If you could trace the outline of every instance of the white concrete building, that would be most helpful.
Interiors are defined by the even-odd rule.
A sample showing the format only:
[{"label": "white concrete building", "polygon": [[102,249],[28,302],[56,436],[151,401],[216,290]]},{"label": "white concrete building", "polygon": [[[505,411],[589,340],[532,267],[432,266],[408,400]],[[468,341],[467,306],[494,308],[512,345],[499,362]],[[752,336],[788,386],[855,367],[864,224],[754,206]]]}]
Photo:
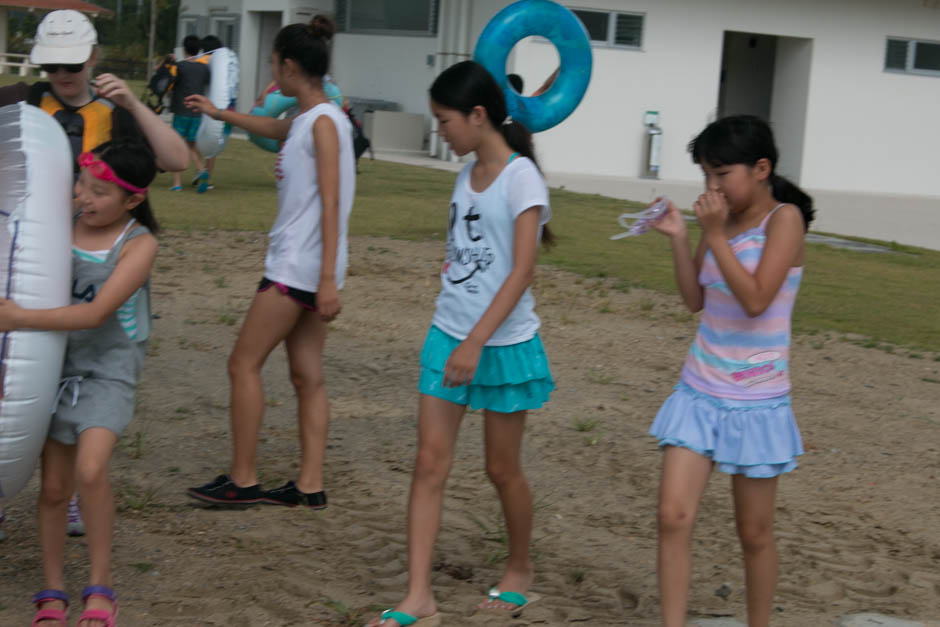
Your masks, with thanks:
[{"label": "white concrete building", "polygon": [[[591,83],[579,108],[562,124],[536,136],[536,146],[544,171],[574,176],[637,179],[645,167],[645,112],[656,111],[663,131],[660,176],[664,183],[695,190],[702,176],[687,154],[686,145],[708,122],[725,113],[756,113],[772,122],[781,152],[780,172],[811,190],[868,195],[903,195],[940,219],[940,44],[940,0],[564,0],[589,28],[595,61]],[[245,110],[270,75],[267,60],[271,39],[281,24],[309,19],[316,11],[334,15],[341,29],[334,42],[333,75],[346,96],[396,102],[402,111],[425,115],[423,143],[427,150],[436,144],[427,102],[427,87],[442,67],[471,56],[478,36],[491,17],[511,2],[498,0],[182,0],[179,34],[215,32],[237,49],[243,63],[240,108]],[[557,52],[547,41],[530,38],[517,45],[506,70],[522,75],[529,93],[557,66]]]}]

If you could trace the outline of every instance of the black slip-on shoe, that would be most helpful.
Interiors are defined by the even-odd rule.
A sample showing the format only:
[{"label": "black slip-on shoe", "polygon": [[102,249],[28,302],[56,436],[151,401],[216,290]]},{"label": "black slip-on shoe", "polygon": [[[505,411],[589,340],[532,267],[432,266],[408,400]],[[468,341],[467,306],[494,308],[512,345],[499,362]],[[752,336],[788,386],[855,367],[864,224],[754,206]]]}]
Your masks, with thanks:
[{"label": "black slip-on shoe", "polygon": [[262,499],[264,503],[278,505],[282,505],[291,507],[298,506],[302,506],[316,510],[327,508],[327,499],[325,491],[321,491],[313,493],[305,493],[300,491],[296,486],[295,482],[291,480],[282,486],[271,490],[264,491]]},{"label": "black slip-on shoe", "polygon": [[187,489],[187,494],[191,497],[204,502],[215,504],[248,505],[261,503],[263,494],[259,484],[245,487],[238,487],[228,475],[218,475],[213,481],[201,486]]}]

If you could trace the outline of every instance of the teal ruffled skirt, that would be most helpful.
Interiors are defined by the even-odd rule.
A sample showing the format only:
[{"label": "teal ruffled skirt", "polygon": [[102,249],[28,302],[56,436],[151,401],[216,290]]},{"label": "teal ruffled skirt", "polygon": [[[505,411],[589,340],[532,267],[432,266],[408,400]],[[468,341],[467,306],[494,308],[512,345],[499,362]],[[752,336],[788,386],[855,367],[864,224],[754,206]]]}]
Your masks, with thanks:
[{"label": "teal ruffled skirt", "polygon": [[440,398],[459,405],[469,405],[471,409],[483,409],[503,413],[508,413],[540,408],[549,398],[551,391],[555,389],[544,347],[538,334],[528,341],[506,346],[484,346],[477,369],[471,384],[458,387],[443,387],[445,365],[452,351],[460,344],[460,340],[448,335],[432,324],[421,352],[421,370],[418,387],[420,393]]}]

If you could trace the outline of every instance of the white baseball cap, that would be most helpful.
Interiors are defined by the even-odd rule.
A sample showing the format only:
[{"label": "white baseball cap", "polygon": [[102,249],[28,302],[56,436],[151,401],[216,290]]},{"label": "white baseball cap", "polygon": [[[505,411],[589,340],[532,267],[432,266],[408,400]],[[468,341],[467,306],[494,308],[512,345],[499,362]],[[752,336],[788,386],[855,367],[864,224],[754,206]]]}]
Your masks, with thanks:
[{"label": "white baseball cap", "polygon": [[93,47],[97,44],[97,33],[89,19],[83,14],[74,10],[57,10],[47,14],[38,26],[33,47],[30,54],[30,61],[35,64],[74,64],[83,63],[91,57]]}]

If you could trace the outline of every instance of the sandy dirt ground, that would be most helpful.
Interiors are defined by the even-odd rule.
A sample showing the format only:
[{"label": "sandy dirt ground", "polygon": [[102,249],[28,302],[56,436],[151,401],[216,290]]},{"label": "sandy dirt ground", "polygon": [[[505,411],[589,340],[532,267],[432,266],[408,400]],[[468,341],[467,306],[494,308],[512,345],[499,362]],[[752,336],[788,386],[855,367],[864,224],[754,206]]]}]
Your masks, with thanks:
[{"label": "sandy dirt ground", "polygon": [[[119,444],[111,466],[119,510],[113,554],[122,625],[219,626],[355,625],[399,600],[405,589],[405,512],[415,440],[417,355],[433,310],[444,244],[354,238],[342,315],[331,328],[324,362],[333,415],[325,470],[330,507],[321,513],[269,506],[234,511],[196,506],[183,492],[227,470],[230,451],[226,359],[263,267],[265,239],[261,233],[174,233],[164,235],[153,279],[155,330],[138,396],[137,415]],[[536,503],[534,543],[535,590],[544,597],[519,619],[496,621],[473,615],[473,608],[501,573],[505,549],[498,504],[482,469],[480,414],[467,414],[449,486],[435,561],[434,588],[446,625],[657,625],[655,513],[660,456],[646,429],[675,382],[697,323],[675,296],[612,289],[612,283],[540,266],[535,290],[544,340],[559,387],[547,407],[530,415],[523,455]],[[863,348],[835,335],[796,337],[793,348],[794,405],[807,451],[797,471],[781,479],[776,518],[781,562],[774,626],[832,625],[837,615],[867,610],[922,621],[940,619],[940,365],[935,355]],[[715,474],[708,486],[696,530],[690,615],[745,617],[742,564],[733,525],[728,478]],[[27,625],[32,615],[28,598],[43,585],[33,514],[37,477],[8,507],[7,541],[0,546],[0,625]],[[276,350],[265,369],[267,409],[260,448],[260,477],[267,488],[294,477],[298,456],[293,398],[282,349]],[[67,540],[68,591],[77,598],[88,572],[84,540]]]}]

